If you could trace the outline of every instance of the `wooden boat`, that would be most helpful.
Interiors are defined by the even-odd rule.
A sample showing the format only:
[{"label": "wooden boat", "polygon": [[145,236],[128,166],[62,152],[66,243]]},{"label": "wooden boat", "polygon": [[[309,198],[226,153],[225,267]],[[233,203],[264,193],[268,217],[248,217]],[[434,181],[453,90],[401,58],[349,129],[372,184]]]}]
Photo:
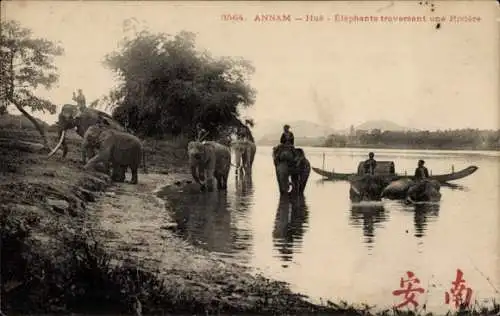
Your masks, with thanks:
[{"label": "wooden boat", "polygon": [[[457,172],[446,174],[436,175],[432,175],[428,178],[439,181],[440,183],[444,183],[450,181],[457,180],[468,176],[472,174],[479,169],[477,166],[470,166],[466,168]],[[337,173],[332,171],[328,171],[320,169],[321,168],[312,167],[313,171],[328,180],[339,181],[347,181],[352,178],[360,175],[358,167],[358,173]],[[394,181],[401,178],[408,178],[413,179],[415,176],[386,173],[388,177],[392,177]],[[379,163],[377,162],[377,168]],[[377,175],[377,169],[375,173]]]}]

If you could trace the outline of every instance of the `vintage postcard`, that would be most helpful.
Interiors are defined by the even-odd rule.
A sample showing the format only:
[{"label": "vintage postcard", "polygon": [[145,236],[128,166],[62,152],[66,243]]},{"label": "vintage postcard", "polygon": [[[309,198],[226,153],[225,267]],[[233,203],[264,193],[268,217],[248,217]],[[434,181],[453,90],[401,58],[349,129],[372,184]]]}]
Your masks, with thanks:
[{"label": "vintage postcard", "polygon": [[414,1],[2,1],[1,6],[0,202],[2,231],[1,250],[1,312],[5,315],[23,314],[244,315],[500,315],[500,189],[499,6],[497,1]]}]

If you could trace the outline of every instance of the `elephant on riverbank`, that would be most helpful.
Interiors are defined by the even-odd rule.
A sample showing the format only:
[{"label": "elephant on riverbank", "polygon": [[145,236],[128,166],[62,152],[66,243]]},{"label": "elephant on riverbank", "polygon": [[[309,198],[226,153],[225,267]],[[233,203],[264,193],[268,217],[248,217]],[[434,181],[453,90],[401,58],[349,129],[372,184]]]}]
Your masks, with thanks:
[{"label": "elephant on riverbank", "polygon": [[202,192],[203,191],[208,188],[208,192],[213,191],[213,178],[217,179],[217,187],[219,190],[223,190],[227,189],[227,181],[229,174],[231,163],[231,153],[229,147],[226,146],[214,141],[192,141],[188,143],[188,156],[192,175],[195,181],[200,184]]},{"label": "elephant on riverbank", "polygon": [[246,174],[251,174],[254,160],[256,152],[256,147],[255,143],[254,143],[249,140],[237,140],[232,142],[231,147],[235,153],[235,173],[237,174],[242,171]]},{"label": "elephant on riverbank", "polygon": [[[58,120],[56,124],[58,129],[58,135],[59,141],[55,148],[48,154],[49,158],[54,155],[57,150],[62,146],[63,152],[61,157],[65,158],[68,151],[68,147],[66,143],[66,131],[76,127],[76,133],[83,138],[89,127],[98,124],[103,124],[118,131],[127,132],[126,128],[113,119],[110,115],[98,110],[90,108],[85,108],[81,109],[76,105],[68,104],[64,104],[59,115]],[[82,152],[82,162],[85,163],[85,158]]]},{"label": "elephant on riverbank", "polygon": [[[272,155],[279,189],[281,195],[289,193],[293,195],[301,195],[303,194],[309,177],[311,168],[309,160],[305,156],[303,149],[294,147],[294,146],[280,144],[280,145],[273,147]],[[291,185],[291,190],[289,191]]]},{"label": "elephant on riverbank", "polygon": [[133,135],[125,132],[121,132],[113,129],[96,125],[89,128],[84,136],[84,144],[88,146],[86,150],[98,148],[98,153],[88,161],[84,168],[86,170],[95,169],[98,163],[103,163],[105,167],[105,172],[109,173],[110,164],[112,167],[112,180],[118,182],[124,182],[126,170],[130,167],[132,175],[130,183],[134,184],[138,184],[138,168],[142,159],[145,173],[146,169],[143,153],[142,143],[140,139]]}]

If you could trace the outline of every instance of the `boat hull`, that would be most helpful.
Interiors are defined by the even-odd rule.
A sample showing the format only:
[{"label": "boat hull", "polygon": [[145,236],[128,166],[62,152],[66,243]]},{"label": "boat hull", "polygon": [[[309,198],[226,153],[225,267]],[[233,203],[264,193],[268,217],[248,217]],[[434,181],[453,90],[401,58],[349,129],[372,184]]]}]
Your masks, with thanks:
[{"label": "boat hull", "polygon": [[[468,176],[472,174],[477,171],[478,167],[476,166],[470,166],[466,168],[454,173],[438,175],[433,175],[428,178],[434,180],[435,180],[441,183],[460,179]],[[312,167],[312,170],[316,173],[328,180],[339,181],[348,181],[354,177],[359,176],[355,173],[339,173],[323,170],[319,168]],[[399,175],[395,174],[396,175],[386,175],[394,180],[393,181],[404,178],[414,179],[414,177],[412,176]]]}]

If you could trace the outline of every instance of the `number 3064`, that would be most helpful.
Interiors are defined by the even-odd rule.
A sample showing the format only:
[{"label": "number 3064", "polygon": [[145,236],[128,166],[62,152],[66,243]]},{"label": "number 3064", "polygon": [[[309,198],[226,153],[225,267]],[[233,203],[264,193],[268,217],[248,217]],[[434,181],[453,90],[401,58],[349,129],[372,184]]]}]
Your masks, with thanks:
[{"label": "number 3064", "polygon": [[244,19],[242,15],[240,14],[222,14],[221,17],[222,20],[225,21],[243,21]]}]

